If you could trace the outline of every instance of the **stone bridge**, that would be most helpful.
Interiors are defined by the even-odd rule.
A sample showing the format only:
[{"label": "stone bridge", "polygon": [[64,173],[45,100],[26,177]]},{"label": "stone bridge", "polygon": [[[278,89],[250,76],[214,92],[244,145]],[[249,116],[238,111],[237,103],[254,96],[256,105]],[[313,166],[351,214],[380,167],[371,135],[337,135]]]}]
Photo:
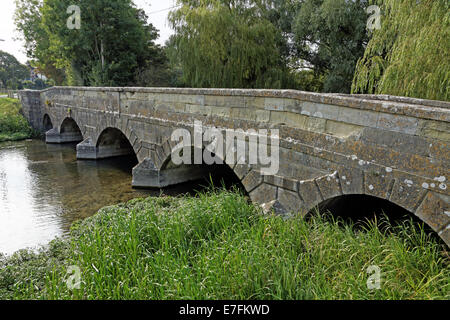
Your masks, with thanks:
[{"label": "stone bridge", "polygon": [[41,91],[20,91],[24,114],[35,129],[46,132],[46,141],[50,143],[79,142],[76,155],[80,159],[98,159],[122,155],[135,152],[139,163],[133,170],[133,186],[138,187],[164,187],[198,178],[205,171],[198,166],[175,166],[171,160],[171,151],[177,143],[171,140],[171,133],[179,127],[193,132],[194,120],[200,121],[206,126],[227,129],[279,129],[280,145],[280,167],[277,175],[262,175],[260,165],[237,164],[224,158],[224,162],[242,183],[252,201],[266,208],[273,208],[281,212],[306,212],[318,205],[348,195],[364,195],[384,199],[405,209],[422,220],[437,232],[446,243],[450,245],[450,203],[449,179],[450,103],[389,96],[322,94],[285,90],[193,89],[156,88],[108,88],[56,87]]}]

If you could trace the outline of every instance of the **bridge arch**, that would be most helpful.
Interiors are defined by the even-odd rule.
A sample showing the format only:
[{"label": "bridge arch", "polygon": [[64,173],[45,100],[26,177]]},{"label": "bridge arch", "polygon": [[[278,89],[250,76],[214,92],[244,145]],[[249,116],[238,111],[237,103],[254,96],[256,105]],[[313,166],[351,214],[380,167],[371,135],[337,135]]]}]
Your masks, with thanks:
[{"label": "bridge arch", "polygon": [[[345,223],[350,222],[355,228],[359,229],[364,226],[366,222],[376,222],[382,231],[388,231],[391,225],[395,226],[403,223],[411,219],[415,225],[424,225],[424,231],[429,235],[437,238],[440,237],[445,243],[445,238],[442,237],[442,230],[439,230],[434,223],[425,216],[421,215],[420,212],[413,212],[405,207],[400,203],[391,199],[387,199],[365,194],[347,194],[325,200],[307,213],[307,217],[309,217],[318,210],[322,213],[330,213],[332,217],[337,218]],[[384,223],[389,221],[389,225]]]},{"label": "bridge arch", "polygon": [[48,114],[44,114],[43,120],[42,122],[44,130],[44,132],[48,132],[49,130],[53,129],[53,123],[49,115]]},{"label": "bridge arch", "polygon": [[107,127],[100,132],[96,141],[95,145],[97,152],[97,159],[129,155],[137,155],[129,139],[120,129],[113,127]]},{"label": "bridge arch", "polygon": [[[202,148],[196,148],[192,145],[190,146],[191,156],[191,162],[185,164],[177,165],[173,163],[171,153],[168,154],[162,164],[161,171],[169,171],[173,170],[174,174],[187,176],[189,180],[198,179],[207,179],[209,183],[210,177],[215,186],[220,186],[219,184],[224,183],[225,187],[229,188],[236,185],[241,191],[248,193],[248,191],[245,187],[235,171],[234,170],[235,165],[227,163],[227,161],[214,154],[211,156],[217,160],[212,163],[206,163],[204,159],[200,162],[195,162],[195,152],[200,153],[203,155],[206,149],[204,145]],[[174,150],[174,152],[178,152],[180,150]]]},{"label": "bridge arch", "polygon": [[334,215],[345,219],[347,218],[353,220],[364,218],[369,218],[380,214],[384,214],[395,221],[407,217],[413,217],[417,218],[413,213],[400,205],[386,199],[366,194],[346,194],[325,200],[316,207],[322,212],[330,211]]},{"label": "bridge arch", "polygon": [[66,117],[62,122],[60,126],[60,130],[59,131],[62,136],[66,136],[71,138],[71,142],[81,141],[83,140],[83,136],[80,128],[76,121],[71,117]]},{"label": "bridge arch", "polygon": [[[83,141],[83,135],[76,121],[71,117],[64,118],[59,127],[54,127],[46,132],[46,143],[66,143],[79,142]],[[48,121],[51,117],[46,118],[44,115],[44,121]]]},{"label": "bridge arch", "polygon": [[[248,194],[248,189],[242,181],[242,177],[236,169],[239,165],[235,166],[213,154],[212,156],[218,160],[214,163],[208,164],[203,159],[195,161],[195,152],[204,152],[206,147],[205,143],[201,148],[197,148],[192,144],[186,145],[177,150],[177,145],[169,138],[161,145],[149,151],[149,157],[145,158],[133,171],[133,187],[147,187],[162,188],[177,184],[205,179],[209,182],[211,178],[215,186],[221,186],[222,181],[227,188],[235,186],[243,192]],[[190,150],[191,157],[189,161],[184,161],[180,164],[175,164],[172,160],[173,153],[180,152],[182,156],[184,150]]]}]

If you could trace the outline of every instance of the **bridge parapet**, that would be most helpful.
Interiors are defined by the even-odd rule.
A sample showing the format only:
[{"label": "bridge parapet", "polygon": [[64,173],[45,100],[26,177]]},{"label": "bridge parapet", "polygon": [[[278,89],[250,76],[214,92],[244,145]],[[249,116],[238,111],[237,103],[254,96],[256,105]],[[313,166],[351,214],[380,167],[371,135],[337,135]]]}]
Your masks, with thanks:
[{"label": "bridge parapet", "polygon": [[[450,194],[447,186],[449,177],[450,103],[446,102],[387,96],[324,94],[285,90],[199,89],[155,88],[106,88],[56,87],[41,91],[24,91],[20,93],[25,114],[35,129],[43,130],[45,114],[49,116],[54,126],[48,137],[64,133],[64,119],[73,119],[79,127],[84,140],[78,147],[78,158],[101,158],[122,154],[134,150],[140,163],[134,170],[133,185],[141,187],[160,187],[196,178],[203,173],[198,167],[171,167],[171,153],[176,144],[171,139],[172,132],[179,128],[185,129],[194,135],[194,121],[201,121],[204,128],[216,127],[223,132],[230,129],[256,130],[279,129],[279,169],[276,175],[262,175],[261,165],[250,165],[225,162],[242,182],[253,201],[288,211],[306,211],[327,200],[344,195],[363,194],[389,200],[418,216],[439,233],[446,242],[450,244]],[[125,144],[117,134],[107,128],[119,130],[130,144]]]}]

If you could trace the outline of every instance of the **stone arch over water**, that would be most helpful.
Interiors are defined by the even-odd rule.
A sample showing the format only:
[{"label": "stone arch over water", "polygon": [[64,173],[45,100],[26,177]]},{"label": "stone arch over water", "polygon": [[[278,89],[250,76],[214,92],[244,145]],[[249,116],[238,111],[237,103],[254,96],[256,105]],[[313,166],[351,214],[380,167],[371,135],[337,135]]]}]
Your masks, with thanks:
[{"label": "stone arch over water", "polygon": [[83,135],[79,126],[75,120],[71,117],[64,118],[59,127],[54,127],[46,132],[46,143],[68,143],[79,142],[83,141]]},{"label": "stone arch over water", "polygon": [[43,127],[45,132],[47,132],[52,129],[53,129],[53,124],[51,119],[49,115],[47,114],[45,114],[43,118]]},{"label": "stone arch over water", "polygon": [[123,132],[119,129],[111,127],[108,127],[102,131],[97,139],[96,145],[97,151],[97,158],[107,158],[128,155],[135,154],[134,150],[129,140]]}]

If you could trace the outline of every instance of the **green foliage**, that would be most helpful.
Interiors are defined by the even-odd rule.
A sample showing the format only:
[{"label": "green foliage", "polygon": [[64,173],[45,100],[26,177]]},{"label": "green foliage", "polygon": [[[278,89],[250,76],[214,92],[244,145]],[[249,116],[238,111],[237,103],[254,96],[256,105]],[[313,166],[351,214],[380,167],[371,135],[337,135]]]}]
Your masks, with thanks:
[{"label": "green foliage", "polygon": [[303,91],[317,92],[321,92],[323,91],[324,83],[324,75],[317,74],[312,70],[300,70],[302,71],[295,72],[294,75],[295,81],[297,85],[297,88]]},{"label": "green foliage", "polygon": [[26,120],[21,114],[21,109],[19,100],[14,99],[4,98],[0,98],[0,141],[8,141],[21,140],[29,138],[33,136],[34,132]]},{"label": "green foliage", "polygon": [[51,38],[47,33],[42,22],[42,15],[41,11],[43,7],[43,0],[15,0],[16,9],[14,16],[15,24],[17,29],[20,33],[23,41],[25,45],[25,49],[28,57],[32,60],[33,67],[38,67],[40,72],[44,74],[48,78],[53,80],[57,86],[65,83],[66,78],[64,69],[58,68],[56,66],[56,60],[50,49],[51,45]]},{"label": "green foliage", "polygon": [[352,86],[352,93],[387,94],[448,101],[450,96],[450,3],[446,0],[423,0],[419,1],[403,0],[379,0],[375,2],[381,5],[383,14],[380,30],[375,30],[364,55],[358,62]]},{"label": "green foliage", "polygon": [[[193,197],[164,197],[133,200],[125,204],[102,209],[97,215],[74,226],[70,242],[53,242],[48,250],[34,255],[22,251],[11,258],[0,258],[0,298],[31,299],[449,299],[449,261],[438,241],[425,233],[421,227],[408,220],[402,226],[386,228],[388,222],[383,222],[385,231],[381,231],[378,223],[368,223],[356,232],[354,226],[320,215],[314,215],[308,220],[298,217],[286,220],[281,217],[261,215],[258,208],[248,203],[246,198],[235,192],[212,190]],[[66,285],[66,268],[69,264],[81,268],[81,288],[70,291]],[[368,276],[366,270],[371,265],[378,265],[382,271],[381,290],[368,290],[366,285]]]},{"label": "green foliage", "polygon": [[176,36],[172,35],[166,42],[164,47],[165,53],[168,59],[169,68],[171,71],[170,86],[175,87],[185,87],[187,86],[183,78],[183,67],[180,59],[180,55],[178,53],[177,40]]},{"label": "green foliage", "polygon": [[344,0],[304,0],[301,4],[293,24],[296,56],[306,63],[301,67],[308,67],[313,69],[316,75],[324,77],[323,92],[334,92],[349,93],[357,60],[364,55],[365,45],[368,41],[366,29],[367,16],[366,12],[367,0],[348,1]]},{"label": "green foliage", "polygon": [[0,87],[4,88],[13,89],[20,89],[21,83],[24,79],[29,78],[30,74],[28,67],[22,64],[13,56],[5,52],[0,50]]},{"label": "green foliage", "polygon": [[169,20],[177,33],[174,40],[176,47],[177,58],[183,70],[183,79],[187,86],[195,87],[283,88],[289,85],[289,73],[280,49],[283,44],[283,40],[280,30],[266,17],[270,1],[257,1],[239,0],[230,2],[226,0],[179,0],[181,7],[175,11],[171,12]]},{"label": "green foliage", "polygon": [[41,90],[42,90],[51,86],[51,84],[49,80],[45,81],[38,78],[37,80],[32,81],[27,80],[21,83],[24,89]]},{"label": "green foliage", "polygon": [[24,291],[34,295],[42,294],[38,291],[46,285],[48,275],[58,271],[62,273],[67,266],[66,265],[70,247],[68,243],[61,240],[54,240],[49,245],[47,250],[41,250],[38,254],[27,250],[22,250],[16,253],[10,258],[3,257],[0,252],[0,299],[5,300],[20,299]]},{"label": "green foliage", "polygon": [[[137,9],[132,0],[79,0],[75,4],[79,6],[81,11],[81,29],[68,29],[67,24],[67,8],[75,3],[70,0],[16,0],[16,13],[15,18],[17,28],[21,33],[26,43],[28,55],[34,59],[41,70],[58,84],[97,86],[128,86],[156,82],[151,76],[157,68],[159,73],[164,73],[167,68],[167,62],[161,48],[153,42],[158,37],[157,30],[151,25],[147,23],[147,18],[143,10]],[[145,72],[148,68],[152,68],[152,73]]]}]

